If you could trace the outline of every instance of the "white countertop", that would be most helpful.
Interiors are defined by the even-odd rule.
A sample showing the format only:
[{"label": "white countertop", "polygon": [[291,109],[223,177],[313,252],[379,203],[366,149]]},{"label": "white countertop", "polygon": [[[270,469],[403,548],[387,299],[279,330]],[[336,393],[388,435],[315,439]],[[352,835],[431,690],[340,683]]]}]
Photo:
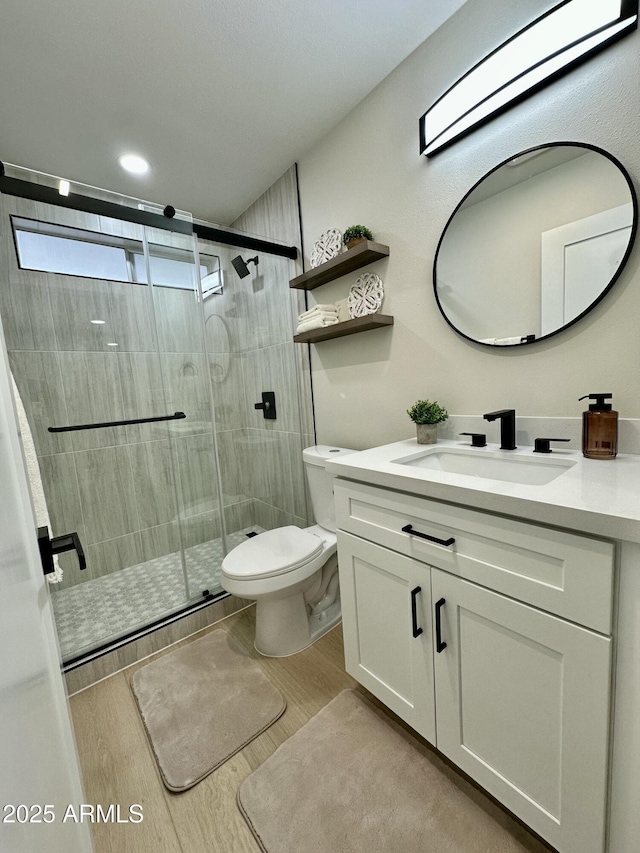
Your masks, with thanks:
[{"label": "white countertop", "polygon": [[[529,485],[412,467],[391,461],[431,448],[427,445],[418,445],[414,438],[358,452],[327,461],[326,469],[337,476],[461,505],[597,535],[640,543],[640,455],[619,455],[613,460],[586,460],[579,451],[555,449],[547,458],[555,460],[569,460],[576,463],[551,482],[543,485]],[[497,443],[475,451],[497,451],[511,457],[532,455],[532,447],[520,447],[513,451],[500,451]],[[441,439],[435,447],[469,449],[468,443]]]}]

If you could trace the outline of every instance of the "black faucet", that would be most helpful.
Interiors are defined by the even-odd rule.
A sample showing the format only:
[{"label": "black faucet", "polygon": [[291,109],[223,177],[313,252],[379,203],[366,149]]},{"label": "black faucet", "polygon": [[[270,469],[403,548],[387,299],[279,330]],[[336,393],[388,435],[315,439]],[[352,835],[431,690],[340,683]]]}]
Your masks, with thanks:
[{"label": "black faucet", "polygon": [[516,414],[515,409],[506,409],[488,413],[483,415],[483,418],[489,421],[500,419],[501,423],[501,450],[512,450],[516,449],[516,425],[515,418]]}]

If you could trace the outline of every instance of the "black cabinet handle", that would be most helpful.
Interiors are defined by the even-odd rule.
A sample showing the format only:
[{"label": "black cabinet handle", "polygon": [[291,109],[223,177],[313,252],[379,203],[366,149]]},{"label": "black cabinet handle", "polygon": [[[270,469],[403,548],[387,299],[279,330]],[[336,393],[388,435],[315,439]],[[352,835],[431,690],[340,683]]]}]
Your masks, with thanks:
[{"label": "black cabinet handle", "polygon": [[402,528],[402,532],[408,533],[409,535],[413,535],[444,546],[450,546],[455,543],[455,538],[450,538],[445,540],[437,538],[421,532],[414,529],[410,523]]},{"label": "black cabinet handle", "polygon": [[435,617],[436,639],[436,651],[440,653],[447,647],[447,643],[442,641],[441,630],[441,608],[446,604],[446,598],[441,598],[435,605]]},{"label": "black cabinet handle", "polygon": [[416,603],[417,595],[421,592],[421,588],[422,587],[418,586],[411,591],[412,624],[413,637],[416,638],[423,633],[423,629],[417,625],[417,612]]},{"label": "black cabinet handle", "polygon": [[49,574],[55,571],[53,560],[54,555],[66,552],[71,550],[75,550],[77,554],[80,570],[86,569],[86,558],[79,538],[77,532],[50,538],[48,527],[45,526],[38,528],[38,541],[43,571],[45,575]]}]

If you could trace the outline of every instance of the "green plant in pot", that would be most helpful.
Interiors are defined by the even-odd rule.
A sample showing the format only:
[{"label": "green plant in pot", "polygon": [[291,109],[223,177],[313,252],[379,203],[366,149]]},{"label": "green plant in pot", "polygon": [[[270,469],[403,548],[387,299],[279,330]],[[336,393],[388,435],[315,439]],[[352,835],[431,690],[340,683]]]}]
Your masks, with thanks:
[{"label": "green plant in pot", "polygon": [[355,225],[347,228],[343,234],[343,242],[347,249],[349,249],[361,242],[368,240],[373,240],[372,232],[364,226],[360,225]]},{"label": "green plant in pot", "polygon": [[423,400],[418,400],[407,412],[410,418],[416,423],[417,431],[417,440],[419,444],[433,444],[437,442],[437,424],[445,421],[448,417],[448,412],[437,401]]}]

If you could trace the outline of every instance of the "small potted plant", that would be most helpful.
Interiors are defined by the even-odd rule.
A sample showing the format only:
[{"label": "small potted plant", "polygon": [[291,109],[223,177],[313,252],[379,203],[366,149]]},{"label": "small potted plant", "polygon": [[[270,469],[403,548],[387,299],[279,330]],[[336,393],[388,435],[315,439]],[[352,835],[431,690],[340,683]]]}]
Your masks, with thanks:
[{"label": "small potted plant", "polygon": [[437,424],[445,421],[448,417],[448,413],[446,409],[441,407],[437,401],[423,400],[418,400],[407,412],[410,418],[416,423],[417,429],[417,442],[420,444],[432,444],[437,442]]},{"label": "small potted plant", "polygon": [[355,225],[347,228],[343,234],[343,242],[347,249],[349,249],[361,242],[368,240],[373,240],[372,232],[364,226],[360,225]]}]

